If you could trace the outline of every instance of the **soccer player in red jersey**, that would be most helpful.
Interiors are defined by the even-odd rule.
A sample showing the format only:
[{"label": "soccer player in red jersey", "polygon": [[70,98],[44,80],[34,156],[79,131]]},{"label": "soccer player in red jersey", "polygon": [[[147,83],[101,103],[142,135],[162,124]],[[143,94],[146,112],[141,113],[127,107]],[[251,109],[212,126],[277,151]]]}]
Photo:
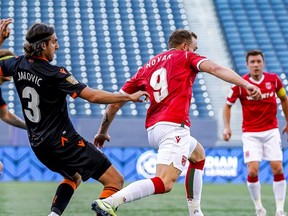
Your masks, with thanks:
[{"label": "soccer player in red jersey", "polygon": [[284,205],[286,193],[286,181],[284,175],[282,162],[283,158],[280,134],[276,115],[277,109],[276,94],[281,102],[283,112],[286,120],[286,124],[281,133],[288,133],[288,101],[285,89],[279,77],[274,73],[263,72],[264,64],[264,54],[259,50],[252,50],[247,52],[246,57],[246,62],[249,73],[243,76],[244,79],[260,88],[262,95],[260,100],[255,100],[249,96],[243,87],[236,86],[232,86],[227,98],[227,103],[225,104],[223,114],[224,124],[223,139],[228,142],[231,136],[230,119],[232,106],[239,97],[241,103],[243,119],[242,128],[243,133],[242,137],[244,157],[244,161],[247,165],[248,171],[247,186],[255,206],[257,216],[266,216],[266,211],[261,202],[260,183],[258,179],[259,167],[259,163],[263,160],[270,161],[270,165],[274,176],[273,188],[276,204],[276,216],[284,216]]},{"label": "soccer player in red jersey", "polygon": [[[159,150],[158,151],[156,170],[156,175],[154,178],[137,181],[133,183],[106,199],[102,200],[99,199],[92,202],[92,208],[101,215],[116,215],[116,208],[122,204],[155,194],[160,194],[170,192],[184,168],[188,160],[189,166],[186,176],[185,184],[189,211],[191,216],[203,216],[200,205],[202,186],[202,177],[205,160],[205,152],[203,147],[195,138],[190,135],[190,124],[189,113],[192,94],[192,86],[198,72],[205,71],[219,78],[231,83],[242,86],[252,98],[258,99],[261,93],[258,88],[247,81],[243,79],[232,70],[218,65],[209,60],[205,57],[195,53],[197,46],[197,36],[192,32],[185,30],[176,30],[171,35],[169,39],[169,50],[159,54],[153,58],[138,70],[131,80],[127,81],[120,91],[123,95],[131,94],[139,90],[144,90],[148,92],[150,96],[150,106],[147,112],[146,119],[146,126],[148,134],[149,145]],[[105,141],[110,139],[108,132],[108,128],[118,111],[124,103],[118,103],[109,105],[103,118],[101,126],[95,138],[94,143],[97,146],[102,147]]]},{"label": "soccer player in red jersey", "polygon": [[61,215],[67,206],[74,192],[81,182],[92,178],[102,183],[104,187],[100,197],[105,198],[122,188],[124,180],[122,176],[111,163],[109,159],[97,148],[78,134],[69,118],[66,98],[67,94],[74,98],[80,97],[92,103],[99,103],[108,104],[116,102],[131,101],[140,102],[142,96],[148,96],[147,92],[143,91],[139,91],[132,95],[117,94],[91,88],[75,79],[72,74],[67,71],[66,68],[50,64],[59,46],[56,34],[54,28],[43,23],[35,23],[29,29],[26,35],[27,42],[24,45],[25,55],[10,58],[0,61],[0,76],[12,76],[21,102],[24,117],[28,130],[29,139],[32,149],[39,160],[49,169],[62,175],[64,180],[59,184],[52,203],[50,216],[57,216]]}]

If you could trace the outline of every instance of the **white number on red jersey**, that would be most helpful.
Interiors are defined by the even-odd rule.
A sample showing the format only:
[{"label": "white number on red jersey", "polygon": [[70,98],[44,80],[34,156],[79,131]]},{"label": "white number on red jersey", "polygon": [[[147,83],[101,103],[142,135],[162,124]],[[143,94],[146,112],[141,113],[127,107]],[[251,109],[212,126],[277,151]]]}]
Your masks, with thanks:
[{"label": "white number on red jersey", "polygon": [[150,84],[153,89],[154,89],[154,93],[153,94],[156,102],[158,103],[168,96],[168,87],[167,76],[167,72],[165,68],[163,68],[156,70],[152,75],[150,80]]}]

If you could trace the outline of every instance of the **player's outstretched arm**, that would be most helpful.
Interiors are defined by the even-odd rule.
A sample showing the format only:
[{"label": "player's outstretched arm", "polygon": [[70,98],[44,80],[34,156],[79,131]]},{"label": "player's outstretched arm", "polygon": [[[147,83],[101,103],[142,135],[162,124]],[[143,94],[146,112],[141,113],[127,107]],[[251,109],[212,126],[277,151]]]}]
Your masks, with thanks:
[{"label": "player's outstretched arm", "polygon": [[226,67],[225,67],[218,65],[211,61],[207,60],[208,61],[203,61],[200,65],[201,72],[202,71],[204,71],[213,75],[227,82],[234,84],[238,86],[244,87],[249,95],[250,96],[256,100],[260,99],[261,97],[261,92],[259,88],[258,87],[251,84],[247,81],[245,80],[234,71]]},{"label": "player's outstretched arm", "polygon": [[[139,91],[135,93],[130,95],[126,95],[119,93],[113,93],[101,90],[96,90],[89,87],[87,87],[83,89],[79,95],[82,98],[87,100],[92,103],[107,104],[122,102],[129,102],[127,101],[140,102],[147,101],[149,98],[149,94],[145,91]],[[141,98],[144,97],[144,100]]]},{"label": "player's outstretched arm", "polygon": [[123,102],[119,103],[109,104],[106,109],[101,122],[98,132],[95,136],[94,139],[94,145],[97,147],[102,148],[104,145],[105,141],[110,141],[110,136],[108,135],[108,131],[109,127],[114,119],[118,110],[127,102]]}]

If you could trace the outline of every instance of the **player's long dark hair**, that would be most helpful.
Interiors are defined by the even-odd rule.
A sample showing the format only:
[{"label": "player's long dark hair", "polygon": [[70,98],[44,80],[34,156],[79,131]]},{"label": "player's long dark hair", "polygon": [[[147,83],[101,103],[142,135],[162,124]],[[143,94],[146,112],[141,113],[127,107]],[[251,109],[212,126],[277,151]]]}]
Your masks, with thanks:
[{"label": "player's long dark hair", "polygon": [[43,45],[46,43],[47,46],[52,34],[54,34],[54,28],[43,23],[35,23],[35,24],[31,26],[26,35],[26,38],[27,42],[25,43],[23,48],[24,48],[25,55],[30,57],[33,56],[41,56],[41,53],[43,49]]}]

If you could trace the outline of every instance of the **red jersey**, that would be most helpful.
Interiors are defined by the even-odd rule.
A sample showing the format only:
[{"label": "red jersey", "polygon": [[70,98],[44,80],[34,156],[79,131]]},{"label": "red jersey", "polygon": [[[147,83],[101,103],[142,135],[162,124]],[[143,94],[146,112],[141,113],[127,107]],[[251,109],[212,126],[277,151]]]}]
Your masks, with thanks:
[{"label": "red jersey", "polygon": [[207,60],[207,58],[192,52],[172,49],[162,53],[152,58],[149,62],[142,66],[134,76],[128,81],[124,85],[120,91],[124,93],[131,94],[139,90],[146,90],[150,95],[150,106],[147,112],[146,119],[146,128],[149,128],[159,122],[167,122],[185,125],[189,127],[191,126],[189,115],[190,105],[192,94],[192,86],[198,72],[200,71],[199,66],[201,62]]},{"label": "red jersey", "polygon": [[275,128],[278,128],[278,124],[276,115],[277,113],[277,109],[276,94],[283,86],[283,85],[280,79],[276,74],[264,72],[262,77],[260,81],[255,81],[247,74],[243,76],[244,79],[260,88],[261,92],[261,100],[253,100],[250,96],[249,98],[247,91],[243,87],[235,86],[233,85],[227,98],[227,104],[233,105],[238,97],[242,105],[242,113],[243,117],[242,128],[243,132],[257,132],[264,131]]}]

